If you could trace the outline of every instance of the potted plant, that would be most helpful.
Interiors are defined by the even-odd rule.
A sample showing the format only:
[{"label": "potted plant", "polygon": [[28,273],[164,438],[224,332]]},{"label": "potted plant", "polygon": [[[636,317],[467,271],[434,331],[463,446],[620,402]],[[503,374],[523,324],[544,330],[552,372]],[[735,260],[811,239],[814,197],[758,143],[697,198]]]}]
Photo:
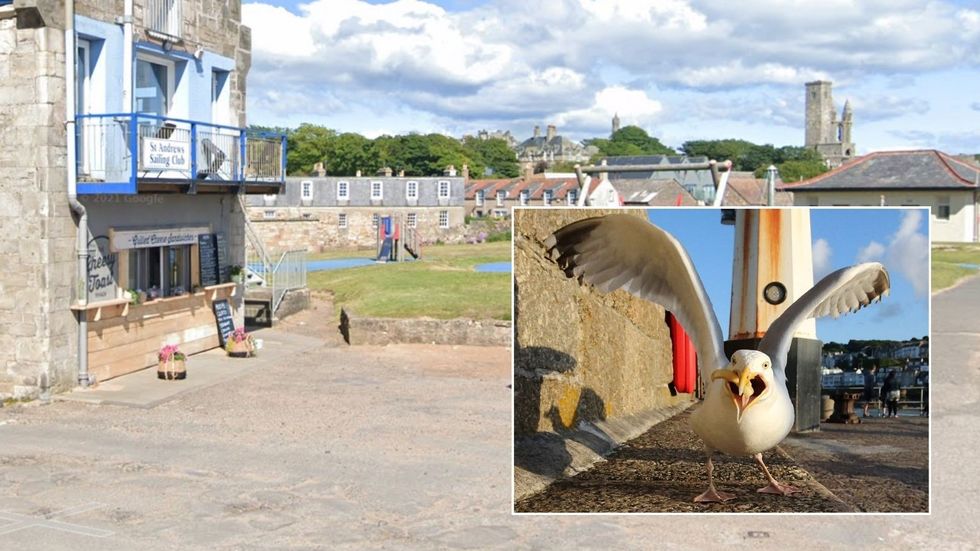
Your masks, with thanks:
[{"label": "potted plant", "polygon": [[242,284],[244,281],[244,272],[242,267],[238,265],[233,265],[229,267],[229,272],[231,281],[238,284]]},{"label": "potted plant", "polygon": [[244,328],[236,328],[228,337],[226,342],[225,349],[229,356],[234,357],[248,357],[255,354],[255,344],[252,336],[246,332]]},{"label": "potted plant", "polygon": [[159,379],[171,380],[186,379],[186,355],[179,351],[177,345],[165,345],[160,350],[158,354],[158,364],[157,375]]}]

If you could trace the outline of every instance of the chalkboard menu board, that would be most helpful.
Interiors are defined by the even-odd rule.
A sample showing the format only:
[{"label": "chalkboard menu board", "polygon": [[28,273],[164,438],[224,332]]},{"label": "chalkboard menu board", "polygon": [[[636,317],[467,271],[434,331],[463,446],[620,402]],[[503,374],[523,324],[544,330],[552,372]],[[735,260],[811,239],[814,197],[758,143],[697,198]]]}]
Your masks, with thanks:
[{"label": "chalkboard menu board", "polygon": [[202,286],[215,285],[219,283],[219,256],[217,250],[215,234],[199,234],[198,239],[200,266],[200,281]]},{"label": "chalkboard menu board", "polygon": [[227,256],[227,243],[223,233],[214,233],[216,250],[216,256],[219,278],[219,283],[225,283],[230,281],[229,268]]},{"label": "chalkboard menu board", "polygon": [[216,320],[220,346],[224,348],[227,337],[234,332],[235,328],[230,306],[226,299],[222,299],[213,301],[212,305]]}]

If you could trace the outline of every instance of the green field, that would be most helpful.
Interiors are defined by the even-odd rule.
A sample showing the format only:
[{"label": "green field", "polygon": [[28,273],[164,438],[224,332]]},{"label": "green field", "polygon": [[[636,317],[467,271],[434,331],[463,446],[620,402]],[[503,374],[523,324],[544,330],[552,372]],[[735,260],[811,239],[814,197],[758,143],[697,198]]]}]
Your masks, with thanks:
[{"label": "green field", "polygon": [[969,264],[980,265],[980,245],[956,243],[935,243],[932,248],[932,293],[950,287],[963,278],[979,273],[976,269],[960,266],[960,264]]},{"label": "green field", "polygon": [[[510,320],[511,311],[510,273],[479,273],[474,270],[475,265],[491,262],[509,261],[511,257],[511,242],[498,242],[473,245],[435,245],[423,248],[421,261],[380,264],[348,269],[308,273],[308,285],[313,290],[328,290],[334,292],[336,309],[345,307],[362,316],[408,318],[412,317],[494,319]],[[345,250],[310,255],[311,260],[332,258],[371,257],[373,251],[357,251]]]}]

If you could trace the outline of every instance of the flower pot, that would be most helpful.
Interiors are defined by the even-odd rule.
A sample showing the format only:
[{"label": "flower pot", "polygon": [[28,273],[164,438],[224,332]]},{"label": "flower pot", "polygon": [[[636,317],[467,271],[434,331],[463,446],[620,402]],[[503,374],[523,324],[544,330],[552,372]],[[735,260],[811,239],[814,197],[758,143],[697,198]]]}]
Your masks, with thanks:
[{"label": "flower pot", "polygon": [[184,359],[175,359],[167,361],[158,361],[157,376],[159,379],[170,380],[181,380],[186,378],[186,368]]},{"label": "flower pot", "polygon": [[240,358],[248,357],[254,355],[254,347],[251,341],[247,340],[242,342],[230,341],[226,344],[226,351],[228,356]]}]

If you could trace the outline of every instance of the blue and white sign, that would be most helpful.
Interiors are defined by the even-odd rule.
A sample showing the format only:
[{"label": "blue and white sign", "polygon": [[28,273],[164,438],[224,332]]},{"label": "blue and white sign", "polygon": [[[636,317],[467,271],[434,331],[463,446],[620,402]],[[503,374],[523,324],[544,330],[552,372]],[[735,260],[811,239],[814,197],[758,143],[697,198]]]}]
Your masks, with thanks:
[{"label": "blue and white sign", "polygon": [[190,144],[168,139],[143,137],[142,141],[141,154],[141,169],[146,170],[190,170]]}]

